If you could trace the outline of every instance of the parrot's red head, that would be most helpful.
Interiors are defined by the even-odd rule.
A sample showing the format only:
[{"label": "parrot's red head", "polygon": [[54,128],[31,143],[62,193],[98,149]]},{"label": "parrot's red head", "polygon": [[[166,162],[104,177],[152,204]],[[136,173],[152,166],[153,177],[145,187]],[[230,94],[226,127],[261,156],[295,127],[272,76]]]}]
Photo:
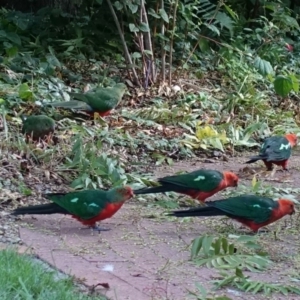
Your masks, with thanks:
[{"label": "parrot's red head", "polygon": [[286,134],[285,136],[287,140],[288,140],[291,145],[291,147],[294,147],[297,143],[297,138],[296,134]]},{"label": "parrot's red head", "polygon": [[134,193],[131,187],[127,186],[120,188],[116,191],[120,194],[121,194],[124,200],[127,200],[133,197],[134,195]]},{"label": "parrot's red head", "polygon": [[235,173],[231,172],[225,172],[227,171],[223,172],[225,183],[226,181],[226,186],[229,187],[237,187],[238,185],[239,178],[238,177]]},{"label": "parrot's red head", "polygon": [[280,209],[279,207],[279,209],[282,215],[282,216],[287,215],[291,215],[295,213],[295,206],[293,201],[286,199],[279,199],[278,201]]}]

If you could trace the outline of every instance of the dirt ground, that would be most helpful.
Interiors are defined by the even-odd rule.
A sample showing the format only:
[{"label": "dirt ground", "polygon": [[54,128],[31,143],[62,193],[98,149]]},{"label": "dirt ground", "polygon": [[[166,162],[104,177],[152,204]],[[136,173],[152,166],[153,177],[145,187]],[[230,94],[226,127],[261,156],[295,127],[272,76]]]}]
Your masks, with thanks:
[{"label": "dirt ground", "polygon": [[[233,221],[228,221],[227,225],[220,223],[220,218],[194,218],[187,221],[164,217],[164,209],[147,202],[147,197],[131,199],[112,219],[102,222],[104,226],[112,230],[98,234],[85,228],[79,223],[67,216],[56,215],[35,217],[27,216],[18,221],[20,238],[25,245],[36,255],[65,273],[73,275],[90,287],[98,285],[95,289],[115,300],[171,300],[196,299],[189,296],[189,291],[195,291],[195,284],[199,283],[209,290],[212,288],[212,280],[218,277],[218,272],[214,269],[209,269],[205,267],[198,267],[190,261],[190,245],[193,239],[203,234],[249,234],[249,230],[236,226],[232,226]],[[270,270],[262,273],[251,273],[251,278],[274,283],[291,283],[291,277],[300,277],[299,232],[299,222],[294,222],[292,228],[288,217],[286,223],[284,219],[269,227],[271,229],[276,228],[279,240],[275,241],[272,232],[259,234],[259,241],[275,263]],[[228,161],[203,160],[203,159],[177,163],[172,166],[159,167],[155,171],[155,178],[185,170],[189,171],[201,168],[206,168],[222,170],[229,170],[239,173],[241,180],[240,184],[249,185],[253,176],[252,165],[256,170],[263,170],[262,166],[258,163],[251,165],[251,169],[239,171],[246,166],[241,164],[246,158],[229,158]],[[262,179],[273,186],[297,187],[300,179],[300,153],[294,153],[290,163],[290,173],[286,175],[278,171],[271,180]],[[253,295],[241,292],[231,288],[216,291],[216,295],[226,295],[232,299],[288,299],[282,295],[273,295],[269,297]],[[298,295],[289,295],[289,299],[300,299]],[[108,284],[110,288],[106,290],[100,284]],[[222,198],[220,194],[210,199]],[[155,197],[159,199],[159,194]]]}]

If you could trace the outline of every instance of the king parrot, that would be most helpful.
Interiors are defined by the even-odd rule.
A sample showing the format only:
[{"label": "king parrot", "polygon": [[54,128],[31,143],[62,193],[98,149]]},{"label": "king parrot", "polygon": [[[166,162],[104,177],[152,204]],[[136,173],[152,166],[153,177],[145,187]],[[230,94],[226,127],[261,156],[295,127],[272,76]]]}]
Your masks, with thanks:
[{"label": "king parrot", "polygon": [[273,167],[272,164],[276,164],[277,165],[282,166],[283,170],[288,171],[287,166],[288,160],[291,155],[291,148],[297,144],[297,136],[294,134],[287,134],[284,136],[275,136],[266,138],[264,142],[261,147],[259,154],[250,158],[251,159],[244,163],[252,163],[257,161],[262,160],[267,168],[268,171],[271,171]]},{"label": "king parrot", "polygon": [[168,215],[179,217],[210,216],[227,216],[238,221],[251,229],[255,232],[260,228],[276,221],[288,214],[292,215],[295,211],[294,203],[290,200],[282,199],[275,201],[269,198],[253,195],[239,195],[241,196],[232,197],[215,201],[206,202],[207,206],[203,207],[194,208],[187,210],[175,211]]},{"label": "king parrot", "polygon": [[107,88],[99,87],[101,88],[96,88],[85,93],[69,93],[71,97],[78,100],[67,101],[63,102],[52,103],[48,105],[69,109],[73,109],[80,110],[84,111],[93,116],[97,112],[101,117],[109,115],[111,110],[117,106],[121,100],[124,94],[127,89],[126,85],[122,83],[119,83],[114,86]]},{"label": "king parrot", "polygon": [[25,133],[27,137],[32,137],[33,140],[37,140],[42,139],[46,136],[50,135],[49,134],[54,132],[55,128],[55,121],[51,118],[47,116],[43,115],[34,115],[32,116],[27,116],[29,117],[21,116],[22,122],[23,120],[22,132],[24,135]]},{"label": "king parrot", "polygon": [[220,191],[229,187],[236,187],[238,184],[238,176],[231,172],[226,172],[226,171],[222,173],[216,170],[200,169],[189,173],[159,178],[158,181],[161,185],[156,187],[145,188],[133,191],[136,195],[143,194],[158,193],[171,192],[175,192],[187,195],[201,202],[203,202],[209,197]]},{"label": "king parrot", "polygon": [[88,190],[66,193],[53,193],[42,195],[52,201],[53,203],[16,208],[11,215],[36,214],[56,214],[54,213],[68,214],[82,223],[82,224],[87,225],[98,231],[105,231],[106,229],[96,226],[96,222],[112,217],[122,206],[124,202],[134,196],[133,191],[130,187],[127,186],[123,187],[119,187],[111,189],[107,191],[101,190]]}]

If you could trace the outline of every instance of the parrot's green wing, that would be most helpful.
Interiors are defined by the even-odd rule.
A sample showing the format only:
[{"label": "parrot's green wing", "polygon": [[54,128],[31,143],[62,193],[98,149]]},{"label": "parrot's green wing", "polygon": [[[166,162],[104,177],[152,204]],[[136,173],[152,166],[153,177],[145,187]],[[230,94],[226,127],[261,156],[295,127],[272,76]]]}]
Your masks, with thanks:
[{"label": "parrot's green wing", "polygon": [[98,190],[87,190],[85,191],[73,192],[65,194],[46,194],[45,196],[52,201],[63,208],[67,210],[70,214],[75,215],[79,217],[84,220],[87,220],[96,217],[105,207],[109,202],[106,191]]},{"label": "parrot's green wing", "polygon": [[278,202],[274,201],[269,198],[252,195],[243,195],[241,196],[233,197],[223,200],[208,202],[207,205],[215,207],[225,212],[228,216],[252,220],[257,223],[262,223],[269,220],[272,214],[272,210],[278,208]]},{"label": "parrot's green wing", "polygon": [[204,192],[209,192],[217,188],[224,177],[222,173],[218,171],[214,170],[209,170],[201,169],[190,173],[171,176],[164,177],[159,179],[158,181],[163,184],[165,183],[169,184],[173,184],[187,189],[195,189],[200,190]]},{"label": "parrot's green wing", "polygon": [[84,110],[85,111],[90,112],[94,111],[92,107],[86,103],[81,101],[72,100],[72,101],[61,102],[51,103],[50,105],[54,107],[60,107],[70,109]]},{"label": "parrot's green wing", "polygon": [[270,137],[266,139],[262,145],[259,155],[264,159],[266,159],[266,161],[280,161],[288,159],[291,155],[291,146],[289,142],[285,137],[275,136],[274,137]]},{"label": "parrot's green wing", "polygon": [[75,99],[80,100],[88,104],[94,111],[101,112],[105,112],[111,110],[118,105],[122,98],[126,90],[126,84],[118,84],[113,87],[109,88],[97,88],[87,92],[83,94],[77,93],[70,93],[70,96]]}]

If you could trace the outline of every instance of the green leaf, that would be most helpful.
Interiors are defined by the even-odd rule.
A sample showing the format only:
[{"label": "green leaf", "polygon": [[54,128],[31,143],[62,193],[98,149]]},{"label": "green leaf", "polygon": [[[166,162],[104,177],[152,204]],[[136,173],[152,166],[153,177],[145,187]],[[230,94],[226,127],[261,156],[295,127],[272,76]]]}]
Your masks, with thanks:
[{"label": "green leaf", "polygon": [[213,138],[209,139],[208,140],[212,147],[213,147],[223,152],[224,152],[224,149],[222,143],[220,139],[216,137],[217,138]]},{"label": "green leaf", "polygon": [[166,160],[167,164],[169,165],[173,165],[174,163],[172,158],[167,157]]},{"label": "green leaf", "polygon": [[236,268],[235,271],[236,276],[240,278],[245,278],[243,273],[241,269],[240,268]]},{"label": "green leaf", "polygon": [[[116,1],[115,3],[114,1],[114,6],[115,6],[118,11],[119,9],[119,11],[123,9],[123,5],[120,1]],[[99,1],[104,1],[102,0],[96,0]]]},{"label": "green leaf", "polygon": [[220,237],[219,240],[218,238],[214,244],[215,255],[219,255],[220,254],[221,246],[222,239]]},{"label": "green leaf", "polygon": [[228,251],[228,240],[226,238],[222,238],[222,248],[224,253],[226,254]]},{"label": "green leaf", "polygon": [[223,12],[218,12],[215,17],[218,22],[219,20],[219,22],[221,26],[221,30],[224,27],[228,29],[232,37],[233,34],[234,24],[233,20],[225,13]]},{"label": "green leaf", "polygon": [[134,25],[136,24],[130,23],[129,26],[130,31],[133,32],[139,32],[139,28]]},{"label": "green leaf", "polygon": [[242,242],[255,241],[256,239],[257,238],[253,236],[243,235],[241,236],[239,236],[236,241],[237,242]]},{"label": "green leaf", "polygon": [[212,245],[213,239],[215,237],[211,236],[205,236],[203,239],[203,253],[207,255],[208,255]]},{"label": "green leaf", "polygon": [[150,30],[148,24],[142,22],[139,26],[138,26],[141,31],[144,32],[149,32]]},{"label": "green leaf", "polygon": [[293,74],[289,74],[289,77],[292,81],[293,86],[293,90],[297,93],[299,92],[299,79]]},{"label": "green leaf", "polygon": [[191,254],[192,258],[196,257],[201,249],[203,240],[203,237],[199,237],[195,239],[192,244]]},{"label": "green leaf", "polygon": [[130,2],[127,2],[127,5],[131,11],[132,14],[135,14],[136,13],[138,9],[138,5],[134,4]]},{"label": "green leaf", "polygon": [[11,57],[15,57],[18,53],[18,48],[15,46],[8,48],[5,49],[7,55],[11,58]]},{"label": "green leaf", "polygon": [[207,297],[207,292],[206,290],[201,284],[197,283],[195,284],[198,290],[199,292],[200,290],[200,292],[202,296],[202,297],[206,299]]},{"label": "green leaf", "polygon": [[204,25],[211,30],[211,31],[219,36],[220,36],[220,32],[218,28],[214,25],[212,24],[205,23],[202,25]]},{"label": "green leaf", "polygon": [[8,39],[15,44],[19,46],[21,46],[21,40],[18,34],[11,32],[10,32],[6,34],[7,39]]},{"label": "green leaf", "polygon": [[154,203],[166,209],[178,209],[179,207],[179,205],[177,201],[165,200],[159,200]]},{"label": "green leaf", "polygon": [[267,75],[273,73],[273,69],[270,63],[270,62],[260,58],[261,57],[257,56],[254,61],[254,67],[263,75]]},{"label": "green leaf", "polygon": [[50,54],[49,54],[47,55],[46,56],[47,62],[48,62],[50,66],[57,67],[61,68],[61,65],[58,59],[54,56]]},{"label": "green leaf", "polygon": [[234,244],[230,244],[228,248],[228,252],[231,256],[232,255],[234,254],[234,250],[235,248]]},{"label": "green leaf", "polygon": [[142,56],[139,52],[135,52],[130,56],[134,59],[137,59],[142,57]]},{"label": "green leaf", "polygon": [[165,10],[161,8],[160,10],[159,8],[159,13],[163,20],[167,23],[169,23],[169,19],[167,14]]},{"label": "green leaf", "polygon": [[147,55],[152,56],[153,55],[152,51],[148,50],[144,50],[143,53]]},{"label": "green leaf", "polygon": [[[228,13],[230,14],[231,18],[235,20],[236,21],[238,21],[239,18],[237,13],[232,10],[229,6],[224,3],[223,4],[223,5]],[[245,28],[244,29],[245,31]]]},{"label": "green leaf", "polygon": [[20,85],[19,90],[19,97],[24,100],[29,100],[33,98],[33,94],[28,85],[26,84],[28,83],[24,83]]},{"label": "green leaf", "polygon": [[279,95],[283,97],[286,97],[290,92],[293,88],[293,83],[290,77],[282,75],[279,75],[275,78],[274,83],[275,92]]},{"label": "green leaf", "polygon": [[65,52],[72,52],[73,51],[75,47],[71,45],[71,46],[68,47],[66,51],[65,49]]},{"label": "green leaf", "polygon": [[148,11],[148,15],[150,15],[157,19],[160,19],[160,16],[157,14],[156,13],[153,8],[150,8]]},{"label": "green leaf", "polygon": [[199,38],[199,48],[200,48],[202,52],[206,52],[210,50],[209,41],[207,39],[203,38]]},{"label": "green leaf", "polygon": [[284,12],[283,17],[281,20],[285,20],[285,24],[290,28],[294,28],[293,27],[297,29],[298,30],[299,30],[299,26],[298,21],[294,18],[290,16],[289,16],[285,13]]}]

